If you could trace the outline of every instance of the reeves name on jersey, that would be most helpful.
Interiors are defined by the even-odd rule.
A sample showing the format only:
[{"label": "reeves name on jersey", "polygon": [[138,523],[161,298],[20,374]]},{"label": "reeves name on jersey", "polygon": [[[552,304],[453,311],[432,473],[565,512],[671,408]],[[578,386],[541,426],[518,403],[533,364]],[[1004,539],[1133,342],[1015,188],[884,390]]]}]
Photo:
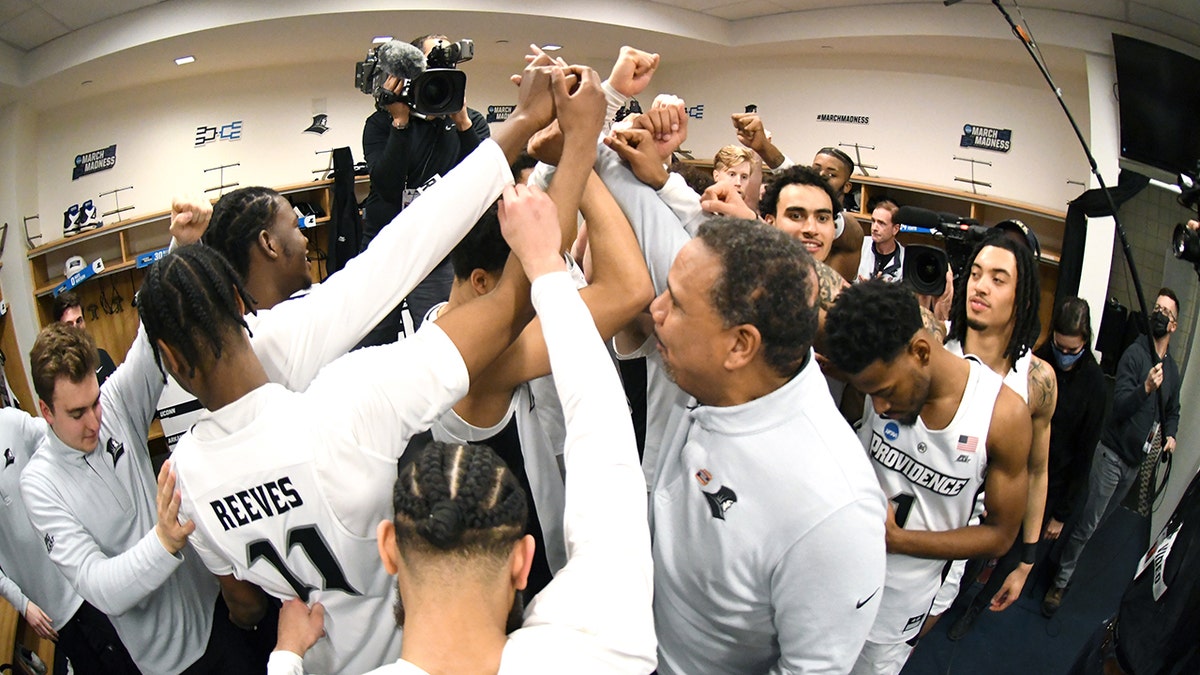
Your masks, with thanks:
[{"label": "reeves name on jersey", "polygon": [[285,476],[275,480],[238,492],[210,502],[210,507],[226,531],[269,517],[284,513],[304,503],[300,494],[293,486],[290,477]]}]

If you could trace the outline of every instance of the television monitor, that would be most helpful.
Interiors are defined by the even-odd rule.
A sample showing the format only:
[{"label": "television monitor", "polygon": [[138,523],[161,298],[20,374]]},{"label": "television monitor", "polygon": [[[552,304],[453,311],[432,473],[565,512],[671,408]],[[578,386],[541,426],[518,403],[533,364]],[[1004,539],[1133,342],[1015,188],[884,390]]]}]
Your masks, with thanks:
[{"label": "television monitor", "polygon": [[1119,105],[1121,157],[1153,167],[1174,175],[1185,173],[1196,178],[1200,159],[1200,60],[1164,47],[1113,33]]}]

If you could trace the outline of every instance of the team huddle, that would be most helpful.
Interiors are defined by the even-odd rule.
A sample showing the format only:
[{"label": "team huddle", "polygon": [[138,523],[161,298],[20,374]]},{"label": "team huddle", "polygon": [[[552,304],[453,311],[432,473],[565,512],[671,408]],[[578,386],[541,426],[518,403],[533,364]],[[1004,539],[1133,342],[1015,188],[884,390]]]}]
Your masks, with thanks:
[{"label": "team huddle", "polygon": [[[303,237],[287,199],[265,188],[240,189],[216,202],[177,200],[172,217],[173,251],[148,268],[136,303],[142,326],[122,365],[100,386],[95,344],[84,330],[61,322],[44,327],[29,358],[42,418],[4,410],[2,431],[14,453],[0,479],[5,501],[1,591],[70,659],[76,673],[651,673],[898,673],[923,630],[956,596],[963,561],[1017,553],[992,606],[1012,604],[1028,575],[1025,550],[1039,541],[1047,508],[1046,465],[1057,384],[1048,363],[1030,353],[1039,334],[1037,261],[1026,239],[998,231],[978,245],[944,302],[925,302],[899,281],[897,243],[864,233],[845,203],[849,158],[822,150],[814,167],[795,166],[772,143],[756,114],[736,114],[733,125],[747,149],[718,157],[718,183],[697,192],[668,164],[687,133],[683,101],[663,95],[645,112],[612,124],[613,113],[650,84],[659,56],[624,47],[608,79],[535,50],[517,82],[518,104],[510,117],[394,217],[346,266],[310,289]],[[168,374],[206,410],[155,475],[145,439]],[[455,271],[448,297],[425,310],[418,329],[389,344],[353,349],[448,256]],[[513,165],[526,150],[538,161],[528,180],[514,180]],[[645,402],[642,422],[630,416],[634,400]],[[644,364],[643,380],[628,378],[633,363]]]}]

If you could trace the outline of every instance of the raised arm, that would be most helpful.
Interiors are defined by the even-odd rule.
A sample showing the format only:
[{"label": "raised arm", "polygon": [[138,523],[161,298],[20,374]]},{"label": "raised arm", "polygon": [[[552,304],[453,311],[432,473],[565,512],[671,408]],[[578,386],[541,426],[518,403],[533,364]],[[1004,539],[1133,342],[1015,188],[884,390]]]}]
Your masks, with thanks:
[{"label": "raised arm", "polygon": [[986,444],[988,460],[988,469],[985,484],[985,503],[988,519],[986,523],[944,531],[920,531],[901,528],[894,521],[894,505],[890,504],[886,527],[888,552],[941,560],[958,560],[981,557],[998,557],[1004,554],[1013,543],[1024,514],[1028,487],[1028,457],[1032,436],[1030,415],[1026,404],[1016,393],[1003,386],[996,401]]},{"label": "raised arm", "polygon": [[566,507],[564,525],[568,563],[531,605],[523,626],[552,625],[577,630],[606,649],[613,660],[621,660],[623,670],[648,672],[655,667],[655,642],[652,611],[652,566],[643,477],[637,456],[631,421],[617,374],[570,276],[565,273],[562,259],[547,249],[535,260],[531,254],[521,254],[529,274],[534,280],[533,301],[542,321],[542,328],[566,422]]}]

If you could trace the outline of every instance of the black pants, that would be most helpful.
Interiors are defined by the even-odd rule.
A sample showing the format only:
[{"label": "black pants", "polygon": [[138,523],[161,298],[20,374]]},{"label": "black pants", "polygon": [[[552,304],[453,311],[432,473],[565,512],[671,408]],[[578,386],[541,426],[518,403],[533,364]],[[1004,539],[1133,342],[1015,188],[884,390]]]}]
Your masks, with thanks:
[{"label": "black pants", "polygon": [[77,675],[136,675],[140,673],[117,634],[108,617],[85,601],[77,611],[58,632],[55,654],[55,673],[66,673],[66,662],[68,658]]},{"label": "black pants", "polygon": [[[213,625],[205,652],[202,657],[181,673],[181,675],[260,675],[266,671],[269,650],[264,652],[258,643],[258,631],[248,631],[237,628],[230,620],[228,608],[221,595],[218,594],[213,617]],[[264,622],[271,620],[271,610],[268,615]],[[277,621],[277,610],[273,616]]]},{"label": "black pants", "polygon": [[[982,590],[973,598],[972,604],[979,607],[986,607],[1000,590],[1006,579],[1020,564],[1023,545],[1023,526],[1019,530],[1013,545],[1003,556],[999,558]],[[970,588],[986,563],[984,560],[969,560],[963,579],[961,592]],[[1027,579],[1025,588],[1029,586],[1031,582]]]}]

